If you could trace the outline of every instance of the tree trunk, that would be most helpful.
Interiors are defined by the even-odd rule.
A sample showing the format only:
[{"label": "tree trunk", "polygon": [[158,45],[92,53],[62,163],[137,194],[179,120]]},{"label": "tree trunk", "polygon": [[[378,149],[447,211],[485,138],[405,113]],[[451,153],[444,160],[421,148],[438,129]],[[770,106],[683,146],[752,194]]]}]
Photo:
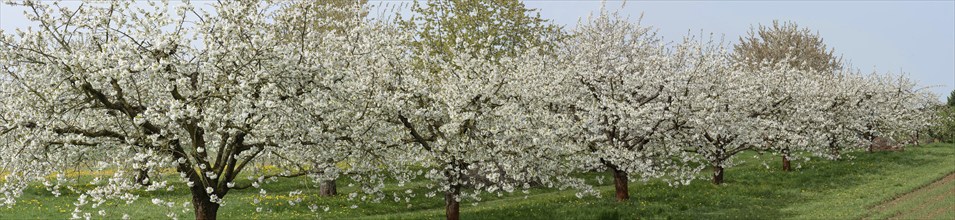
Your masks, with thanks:
[{"label": "tree trunk", "polygon": [[148,171],[147,169],[139,169],[135,177],[135,182],[143,186],[147,186],[151,185],[151,181],[149,180]]},{"label": "tree trunk", "polygon": [[328,181],[323,181],[320,185],[320,196],[333,196],[337,195],[337,188],[336,181],[334,180],[326,180]]},{"label": "tree trunk", "polygon": [[916,131],[914,136],[913,141],[916,146],[921,144],[920,143],[921,132]]},{"label": "tree trunk", "polygon": [[461,186],[457,184],[453,184],[450,188],[445,197],[446,203],[446,220],[460,220],[460,215],[459,211],[460,205],[458,199],[460,194],[460,190]]},{"label": "tree trunk", "polygon": [[625,171],[619,170],[614,166],[611,166],[611,171],[614,177],[615,189],[616,189],[615,194],[617,202],[623,202],[629,200],[628,181],[628,175]]},{"label": "tree trunk", "polygon": [[791,164],[788,156],[787,155],[783,155],[782,158],[783,171],[787,172],[791,171]]},{"label": "tree trunk", "polygon": [[713,183],[717,185],[719,185],[723,183],[724,169],[722,166],[723,165],[714,165]]},{"label": "tree trunk", "polygon": [[220,206],[218,203],[211,202],[209,196],[204,192],[200,192],[200,194],[193,194],[193,202],[195,215],[197,220],[216,220],[217,211]]},{"label": "tree trunk", "polygon": [[784,148],[782,151],[782,159],[783,171],[787,172],[791,171],[790,152],[789,148]]},{"label": "tree trunk", "polygon": [[830,154],[836,158],[838,160],[839,157],[840,159],[840,152],[838,148],[836,147],[835,142],[835,141],[830,140],[829,144]]}]

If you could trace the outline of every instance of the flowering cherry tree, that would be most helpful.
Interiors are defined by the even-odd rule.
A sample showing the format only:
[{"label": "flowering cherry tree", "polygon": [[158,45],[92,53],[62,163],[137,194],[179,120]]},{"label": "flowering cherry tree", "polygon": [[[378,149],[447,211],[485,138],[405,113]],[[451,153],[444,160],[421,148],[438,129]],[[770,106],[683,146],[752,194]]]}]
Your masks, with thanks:
[{"label": "flowering cherry tree", "polygon": [[718,184],[723,182],[724,168],[734,165],[733,156],[744,151],[754,149],[754,143],[761,138],[756,130],[760,129],[760,125],[753,115],[760,113],[760,97],[758,77],[752,77],[744,72],[734,70],[721,43],[717,43],[687,38],[679,47],[682,52],[675,55],[681,59],[693,62],[686,67],[689,75],[688,86],[685,91],[687,96],[680,99],[676,117],[685,124],[676,140],[681,140],[688,151],[696,153],[701,160],[713,168],[713,183]]},{"label": "flowering cherry tree", "polygon": [[859,106],[856,113],[860,123],[856,132],[863,139],[866,150],[871,152],[876,145],[888,144],[878,142],[890,141],[896,144],[906,144],[915,143],[914,137],[918,131],[930,126],[932,117],[927,109],[937,103],[937,97],[923,90],[920,90],[912,80],[904,76],[897,76],[885,73],[874,73],[866,76],[866,82],[860,94]]},{"label": "flowering cherry tree", "polygon": [[[193,196],[192,203],[197,219],[214,219],[223,199],[232,190],[259,186],[267,178],[309,175],[326,180],[344,172],[332,164],[365,155],[360,146],[375,146],[380,143],[359,134],[371,128],[366,124],[350,125],[364,109],[353,106],[343,89],[354,89],[350,81],[337,81],[349,66],[340,59],[321,60],[317,57],[354,54],[355,42],[303,30],[295,36],[300,39],[330,38],[320,47],[307,43],[289,44],[275,36],[289,37],[271,17],[289,17],[295,10],[252,1],[230,1],[211,4],[212,11],[197,9],[187,2],[176,4],[150,2],[146,9],[127,2],[86,3],[74,8],[33,1],[14,3],[25,7],[28,17],[40,27],[3,34],[0,40],[0,63],[4,73],[3,86],[3,137],[9,144],[2,146],[3,202],[10,206],[29,181],[43,181],[57,194],[61,185],[76,181],[63,174],[68,168],[78,166],[111,171],[112,177],[93,179],[94,189],[82,191],[73,216],[88,215],[80,207],[86,205],[96,208],[107,199],[136,200],[133,190],[174,190],[177,181],[153,179],[147,187],[142,184],[150,180],[129,178],[138,169],[156,173],[165,168],[175,169]],[[254,164],[266,160],[282,169],[277,173],[245,172],[248,181],[237,178]],[[367,167],[357,163],[352,169]],[[172,204],[162,201],[152,201],[158,204]],[[302,19],[292,24],[305,24]]]},{"label": "flowering cherry tree", "polygon": [[[764,151],[769,150],[781,153],[784,158],[784,166],[788,167],[790,158],[809,159],[809,154],[832,159],[838,159],[843,151],[871,148],[876,136],[905,144],[915,132],[929,126],[930,116],[925,109],[933,103],[933,96],[917,89],[915,84],[903,77],[878,74],[864,75],[852,70],[840,70],[833,74],[811,73],[781,65],[775,65],[753,70],[728,70],[711,72],[706,76],[713,77],[698,83],[690,83],[703,90],[691,93],[698,99],[685,104],[692,106],[688,120],[696,123],[688,123],[690,140],[697,140],[694,150],[713,166],[714,174],[713,183],[722,183],[724,167],[733,165],[732,156],[740,152],[750,150]],[[810,153],[803,156],[800,152]]]},{"label": "flowering cherry tree", "polygon": [[695,40],[688,37],[680,47],[683,52],[675,54],[679,59],[692,61],[685,68],[689,75],[686,90],[686,96],[680,99],[675,117],[684,122],[683,126],[673,138],[685,146],[686,151],[697,153],[700,159],[713,168],[712,182],[721,185],[726,168],[735,165],[735,156],[742,152],[752,150],[769,150],[775,148],[783,153],[788,160],[790,148],[797,144],[808,144],[804,130],[806,125],[802,120],[811,114],[800,101],[811,97],[803,95],[804,90],[815,83],[810,78],[804,77],[802,71],[785,65],[765,65],[759,68],[737,68],[729,59],[721,43]]},{"label": "flowering cherry tree", "polygon": [[827,89],[819,86],[821,74],[810,70],[801,70],[783,64],[765,65],[758,69],[751,69],[745,70],[756,84],[755,91],[759,95],[749,108],[751,113],[747,116],[757,124],[758,129],[751,131],[758,134],[759,138],[752,143],[754,150],[769,151],[781,155],[784,171],[791,171],[791,160],[798,158],[805,159],[799,152],[816,143],[812,141],[812,128],[820,122],[812,120],[816,118],[815,104],[810,102],[818,98],[815,94],[816,91]]},{"label": "flowering cherry tree", "polygon": [[808,107],[809,117],[803,118],[813,125],[808,128],[808,135],[812,138],[810,144],[803,147],[802,151],[810,152],[814,155],[830,159],[839,159],[842,151],[858,149],[862,145],[855,131],[861,129],[858,125],[861,118],[857,115],[862,94],[861,90],[866,83],[865,78],[857,72],[846,69],[830,75],[819,75],[815,85],[807,88],[805,96],[810,98],[804,100],[803,105]]},{"label": "flowering cherry tree", "polygon": [[[292,1],[280,5],[281,12],[275,16],[276,23],[270,31],[279,34],[285,43],[277,47],[289,55],[284,58],[286,69],[281,70],[295,73],[296,78],[290,78],[283,82],[285,90],[292,95],[285,96],[283,114],[287,115],[279,126],[284,129],[281,145],[302,147],[286,157],[296,157],[285,161],[295,161],[290,165],[310,167],[313,171],[309,175],[320,183],[320,195],[329,196],[337,193],[336,178],[345,171],[340,167],[347,167],[352,174],[370,174],[378,166],[383,152],[369,152],[367,148],[386,149],[381,147],[390,145],[386,135],[381,135],[382,124],[372,120],[375,108],[374,92],[366,86],[368,81],[375,80],[376,74],[367,74],[388,67],[384,61],[393,60],[388,50],[397,48],[399,38],[383,26],[382,22],[365,19],[367,8],[362,1]],[[362,188],[369,193],[380,193],[370,188]]]},{"label": "flowering cherry tree", "polygon": [[588,160],[579,162],[587,169],[608,169],[614,178],[617,201],[629,200],[628,185],[631,176],[646,180],[671,175],[680,180],[689,179],[695,171],[683,166],[693,157],[674,145],[667,145],[663,140],[680,126],[673,120],[671,109],[677,96],[684,95],[686,83],[685,72],[679,71],[680,64],[672,59],[662,39],[649,27],[642,26],[638,23],[631,23],[617,14],[603,9],[599,14],[580,24],[561,47],[561,62],[568,67],[557,73],[564,77],[560,86],[564,86],[561,97],[556,97],[563,108],[558,109],[574,121],[571,135],[577,138]]},{"label": "flowering cherry tree", "polygon": [[807,145],[801,145],[800,150],[828,159],[838,159],[842,157],[841,151],[870,150],[877,136],[886,141],[893,141],[903,144],[913,143],[912,137],[918,131],[931,125],[932,116],[927,109],[936,102],[933,95],[920,90],[907,77],[884,74],[863,74],[858,71],[846,68],[831,75],[820,75],[814,78],[815,83],[805,89],[805,96],[812,97],[802,101],[806,114],[799,119],[805,122]]},{"label": "flowering cherry tree", "polygon": [[[497,194],[529,189],[532,184],[547,187],[582,186],[581,182],[569,176],[575,169],[562,158],[572,155],[573,149],[561,141],[552,130],[550,120],[559,120],[544,110],[544,103],[533,96],[550,93],[539,90],[535,79],[546,78],[549,56],[534,52],[528,52],[518,57],[505,57],[495,62],[482,56],[470,56],[473,52],[455,52],[450,62],[445,62],[443,57],[424,56],[415,58],[435,66],[428,71],[416,71],[412,68],[397,68],[380,76],[386,79],[377,84],[384,97],[381,107],[385,117],[380,120],[402,126],[398,134],[406,154],[391,156],[392,160],[409,160],[425,170],[424,176],[436,192],[444,193],[447,219],[459,218],[459,202],[466,198],[478,199],[482,192]],[[410,169],[399,173],[421,171]]]},{"label": "flowering cherry tree", "polygon": [[[404,37],[410,57],[397,63],[401,67],[380,76],[389,80],[376,85],[388,99],[382,100],[385,116],[379,120],[402,126],[398,138],[408,154],[392,156],[393,161],[412,161],[427,172],[424,177],[436,191],[426,194],[444,193],[447,219],[459,219],[459,202],[464,199],[480,199],[479,195],[485,192],[499,195],[517,190],[527,190],[532,186],[555,187],[572,186],[587,187],[568,175],[576,171],[566,157],[575,155],[575,149],[561,138],[568,138],[555,130],[563,129],[562,118],[547,111],[545,100],[554,94],[545,86],[558,63],[551,54],[554,36],[561,34],[557,27],[534,15],[522,3],[511,1],[442,1],[426,1],[427,8],[415,3],[411,9],[415,13],[409,20],[400,22],[402,29],[412,34]],[[414,169],[405,172],[421,172]]]}]

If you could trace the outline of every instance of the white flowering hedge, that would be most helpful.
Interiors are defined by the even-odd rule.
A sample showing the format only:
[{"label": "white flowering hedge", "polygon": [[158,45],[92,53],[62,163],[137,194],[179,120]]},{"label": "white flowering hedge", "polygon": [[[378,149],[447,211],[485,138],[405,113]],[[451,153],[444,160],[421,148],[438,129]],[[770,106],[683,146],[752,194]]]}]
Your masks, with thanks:
[{"label": "white flowering hedge", "polygon": [[[230,191],[259,187],[275,178],[305,176],[321,182],[346,176],[361,184],[359,199],[375,201],[442,194],[447,204],[449,217],[457,217],[458,201],[543,187],[579,189],[579,197],[596,193],[576,173],[609,170],[614,177],[618,200],[628,199],[627,183],[634,180],[664,179],[674,185],[688,184],[707,167],[713,167],[715,182],[721,182],[723,169],[734,165],[734,155],[749,150],[777,152],[788,158],[807,159],[814,156],[837,159],[841,152],[867,148],[876,137],[905,143],[912,134],[930,125],[932,113],[924,111],[937,100],[907,78],[886,74],[862,74],[855,70],[803,71],[772,64],[752,71],[734,67],[722,43],[689,37],[674,45],[663,41],[652,29],[604,11],[581,23],[553,48],[529,48],[498,58],[484,49],[472,50],[461,40],[450,58],[416,52],[409,44],[415,36],[391,22],[345,19],[326,25],[351,28],[333,32],[294,28],[309,23],[308,11],[278,3],[226,0],[201,10],[188,3],[149,2],[148,8],[126,2],[90,3],[70,8],[38,1],[15,2],[37,26],[3,34],[0,43],[0,203],[11,207],[29,184],[40,182],[55,195],[66,189],[80,193],[73,215],[77,218],[90,217],[106,200],[136,201],[142,191],[189,189],[197,219],[213,219]],[[424,179],[430,192],[386,195],[381,191],[389,183],[403,184]],[[91,189],[74,189],[70,185],[87,183],[65,173],[76,166],[111,174],[93,178]],[[186,205],[151,198],[155,205],[172,207]],[[180,178],[159,178],[171,174]]]}]

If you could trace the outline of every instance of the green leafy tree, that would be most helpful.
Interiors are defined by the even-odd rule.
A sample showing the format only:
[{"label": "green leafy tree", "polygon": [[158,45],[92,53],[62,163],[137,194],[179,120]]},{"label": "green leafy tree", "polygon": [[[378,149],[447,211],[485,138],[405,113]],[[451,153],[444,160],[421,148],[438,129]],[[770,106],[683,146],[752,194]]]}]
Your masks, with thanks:
[{"label": "green leafy tree", "polygon": [[300,41],[304,33],[313,33],[326,34],[330,32],[340,34],[359,24],[366,18],[368,11],[363,9],[368,0],[323,0],[319,1],[305,0],[297,0],[282,3],[282,10],[291,11],[295,13],[288,13],[276,18],[277,23],[276,30],[284,40],[293,42]]},{"label": "green leafy tree", "polygon": [[955,108],[955,91],[954,89],[948,97],[947,100],[947,106],[954,108]]},{"label": "green leafy tree", "polygon": [[932,132],[934,138],[940,141],[951,143],[955,143],[955,91],[954,89],[947,99],[946,105],[942,106],[939,106],[937,127],[934,128]]},{"label": "green leafy tree", "polygon": [[414,14],[410,19],[400,22],[404,29],[415,32],[415,37],[410,43],[414,48],[416,53],[429,55],[449,61],[459,55],[451,51],[469,51],[470,56],[484,56],[488,59],[495,60],[504,56],[514,56],[516,52],[529,48],[539,46],[546,49],[553,49],[561,31],[559,27],[541,18],[535,10],[526,8],[522,2],[511,0],[428,0],[425,4],[413,3],[411,10]]}]

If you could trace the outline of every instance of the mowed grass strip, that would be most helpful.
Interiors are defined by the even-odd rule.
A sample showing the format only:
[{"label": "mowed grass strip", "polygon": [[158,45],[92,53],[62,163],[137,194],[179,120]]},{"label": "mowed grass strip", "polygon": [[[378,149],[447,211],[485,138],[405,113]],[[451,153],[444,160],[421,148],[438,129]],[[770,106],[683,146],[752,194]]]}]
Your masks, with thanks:
[{"label": "mowed grass strip", "polygon": [[801,219],[858,219],[872,215],[872,208],[917,189],[930,184],[955,171],[955,145],[937,143],[918,147],[909,147],[903,152],[891,152],[859,153],[853,155],[858,156],[857,160],[837,162],[849,164],[841,166],[834,164],[818,166],[818,178],[803,179],[810,188],[818,188],[814,191],[807,188],[802,197],[812,199],[805,202],[798,202],[785,209],[795,214],[792,218]]},{"label": "mowed grass strip", "polygon": [[[485,194],[480,202],[462,202],[462,216],[469,219],[634,219],[638,218],[711,219],[793,219],[930,218],[950,218],[955,212],[943,208],[955,201],[955,196],[942,196],[936,204],[919,209],[915,200],[885,208],[879,206],[919,188],[932,190],[916,198],[931,200],[952,186],[928,188],[930,184],[955,171],[955,144],[929,144],[910,148],[900,152],[849,153],[855,159],[838,161],[814,160],[797,163],[800,167],[792,172],[781,172],[778,157],[750,152],[739,156],[743,164],[726,170],[726,183],[717,187],[708,181],[708,171],[701,174],[700,179],[687,186],[671,187],[660,181],[631,184],[631,200],[623,203],[613,202],[612,178],[606,173],[589,173],[583,175],[592,180],[603,176],[603,183],[598,186],[603,196],[576,198],[574,190],[532,189],[529,194],[518,193],[506,194],[500,197]],[[429,219],[444,218],[443,196],[425,197],[427,183],[423,181],[410,183],[402,187],[389,186],[385,191],[386,197],[379,203],[349,200],[347,195],[359,189],[347,180],[339,180],[341,196],[319,198],[317,187],[300,188],[304,178],[294,178],[264,185],[269,197],[258,197],[259,189],[232,191],[227,197],[228,203],[220,209],[219,217],[226,219],[340,219],[344,218],[389,219]],[[188,191],[178,185],[174,191],[149,192],[132,204],[116,201],[110,201],[95,209],[87,207],[83,211],[93,213],[94,218],[117,218],[127,213],[135,219],[160,218],[173,211],[181,219],[193,218],[190,206],[182,206],[190,200]],[[59,197],[55,197],[38,184],[25,192],[19,203],[11,208],[0,208],[0,219],[68,219],[78,195],[67,191]],[[413,199],[396,202],[390,195],[410,189],[417,195]],[[303,190],[300,204],[288,204],[288,191]],[[164,207],[151,204],[152,197],[175,203],[173,207]],[[95,214],[100,209],[106,210],[106,217]],[[253,204],[255,197],[261,201],[257,205]],[[308,209],[312,203],[318,210]]]},{"label": "mowed grass strip", "polygon": [[[951,214],[955,214],[955,173],[952,173],[937,181],[926,186],[875,207],[871,219],[955,219]],[[944,214],[951,213],[948,215]]]}]

